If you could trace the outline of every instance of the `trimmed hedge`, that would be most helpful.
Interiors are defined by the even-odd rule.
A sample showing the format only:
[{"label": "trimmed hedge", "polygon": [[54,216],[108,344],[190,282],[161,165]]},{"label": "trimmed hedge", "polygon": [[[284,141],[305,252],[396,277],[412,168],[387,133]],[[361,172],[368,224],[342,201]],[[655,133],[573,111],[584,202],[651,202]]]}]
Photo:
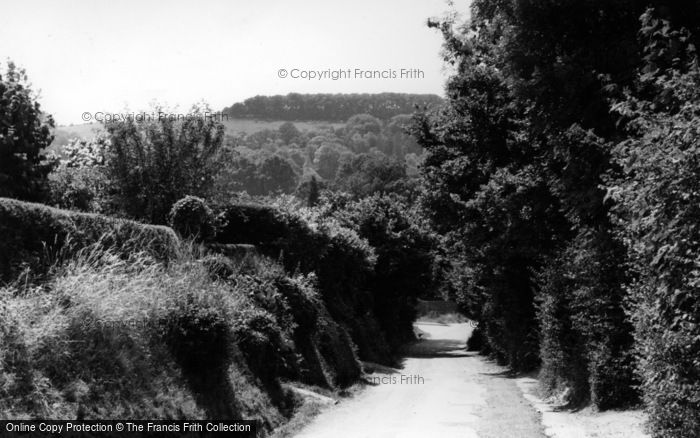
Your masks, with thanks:
[{"label": "trimmed hedge", "polygon": [[5,282],[11,281],[27,269],[30,269],[31,275],[39,277],[48,273],[53,265],[91,244],[97,244],[126,255],[137,252],[146,252],[159,260],[167,261],[174,256],[177,250],[178,239],[172,229],[162,226],[147,225],[128,220],[109,217],[96,214],[82,213],[58,209],[40,204],[24,202],[12,199],[0,198],[0,281]]},{"label": "trimmed hedge", "polygon": [[168,219],[168,224],[181,236],[185,238],[193,238],[199,241],[207,241],[213,236],[215,227],[215,219],[211,210],[202,198],[191,196],[186,196],[173,204]]},{"label": "trimmed hedge", "polygon": [[219,208],[223,211],[219,214],[222,223],[214,239],[217,244],[251,244],[256,246],[263,254],[276,259],[280,258],[286,269],[292,271],[298,268],[303,272],[311,272],[317,267],[319,258],[323,256],[323,250],[326,243],[323,235],[312,231],[307,225],[300,220],[268,206],[252,204],[233,204]]}]

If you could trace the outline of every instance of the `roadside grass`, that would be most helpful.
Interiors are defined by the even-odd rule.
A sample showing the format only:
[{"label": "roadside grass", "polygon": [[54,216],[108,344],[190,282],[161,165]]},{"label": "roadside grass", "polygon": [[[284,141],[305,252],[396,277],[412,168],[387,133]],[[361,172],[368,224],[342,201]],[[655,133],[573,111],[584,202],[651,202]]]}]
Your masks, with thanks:
[{"label": "roadside grass", "polygon": [[[313,396],[300,394],[296,395],[296,401],[297,407],[288,422],[276,429],[270,438],[289,438],[296,435],[315,418],[336,404],[344,399],[349,399],[354,397],[367,387],[367,383],[361,381],[347,388],[340,390],[331,390],[311,385],[307,385],[294,382],[289,384],[308,392],[312,392],[317,395]],[[323,400],[325,398],[335,399],[337,403],[330,403]]]}]

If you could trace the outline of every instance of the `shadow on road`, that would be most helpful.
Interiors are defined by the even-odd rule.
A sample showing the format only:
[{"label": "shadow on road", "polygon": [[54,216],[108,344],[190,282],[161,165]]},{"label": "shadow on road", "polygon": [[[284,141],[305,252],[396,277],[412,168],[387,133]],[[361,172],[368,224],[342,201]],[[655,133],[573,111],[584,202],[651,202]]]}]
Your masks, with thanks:
[{"label": "shadow on road", "polygon": [[406,350],[406,356],[411,357],[434,357],[437,355],[442,355],[458,353],[466,353],[464,343],[458,340],[446,339],[423,339],[410,346]]}]

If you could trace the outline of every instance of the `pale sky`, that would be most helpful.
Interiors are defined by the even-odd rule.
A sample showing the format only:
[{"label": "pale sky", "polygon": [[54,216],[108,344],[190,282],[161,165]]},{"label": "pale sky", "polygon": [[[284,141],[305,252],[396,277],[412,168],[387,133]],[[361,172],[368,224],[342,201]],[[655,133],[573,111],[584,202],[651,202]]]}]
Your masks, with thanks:
[{"label": "pale sky", "polygon": [[[215,111],[258,94],[385,92],[432,93],[442,95],[446,74],[440,55],[442,39],[438,32],[425,26],[426,18],[442,16],[450,8],[445,0],[355,0],[351,1],[307,0],[228,1],[222,0],[132,1],[44,0],[3,2],[0,20],[0,63],[10,59],[25,69],[45,111],[54,115],[57,124],[81,123],[82,112],[144,110],[154,101],[186,111],[193,103],[205,100]],[[280,68],[288,71],[352,69],[384,70],[419,69],[424,75],[413,79],[373,79],[309,80],[277,77]],[[469,0],[455,1],[457,10],[467,16]]]}]

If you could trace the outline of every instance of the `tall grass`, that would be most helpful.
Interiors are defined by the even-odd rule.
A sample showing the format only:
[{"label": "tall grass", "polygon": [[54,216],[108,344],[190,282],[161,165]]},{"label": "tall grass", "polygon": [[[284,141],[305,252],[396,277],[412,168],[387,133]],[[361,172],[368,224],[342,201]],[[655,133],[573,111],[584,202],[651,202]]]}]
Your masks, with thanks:
[{"label": "tall grass", "polygon": [[256,388],[250,377],[246,378],[245,365],[237,364],[237,324],[244,320],[246,315],[258,310],[245,292],[213,277],[205,264],[198,261],[196,252],[185,245],[175,262],[165,265],[141,252],[128,257],[95,246],[83,249],[71,260],[54,268],[53,278],[41,286],[29,286],[18,283],[0,289],[0,418],[240,418],[242,406],[234,394],[242,391],[250,404],[253,399],[258,406],[268,406],[259,415],[272,425],[280,421],[280,416],[264,392]]}]

